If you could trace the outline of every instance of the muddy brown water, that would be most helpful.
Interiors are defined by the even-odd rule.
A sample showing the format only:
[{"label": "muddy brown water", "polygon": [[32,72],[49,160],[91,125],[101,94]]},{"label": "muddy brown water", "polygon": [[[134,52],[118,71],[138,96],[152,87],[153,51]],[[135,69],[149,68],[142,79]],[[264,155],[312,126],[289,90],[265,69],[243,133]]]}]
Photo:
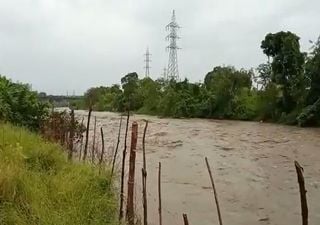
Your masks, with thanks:
[{"label": "muddy brown water", "polygon": [[[224,224],[249,225],[263,224],[284,225],[301,224],[300,199],[296,174],[293,161],[297,159],[304,168],[309,210],[309,224],[320,225],[320,129],[302,128],[253,122],[194,119],[161,119],[156,117],[141,115],[132,115],[130,122],[137,121],[139,125],[139,130],[137,151],[136,182],[135,198],[137,211],[141,213],[141,201],[142,136],[144,124],[143,118],[149,120],[149,125],[146,141],[147,163],[148,175],[147,179],[149,224],[154,225],[158,223],[157,174],[158,162],[162,162],[162,190],[163,224],[182,224],[182,213],[187,213],[190,224],[205,225],[218,224],[217,214],[209,178],[204,159],[207,155],[212,168]],[[105,112],[94,112],[93,116],[97,117],[97,128],[103,127],[108,154],[111,155],[116,142],[120,114]],[[122,139],[116,168],[120,169],[120,159],[122,154],[125,125],[124,119],[121,134]],[[86,117],[87,111],[76,111],[78,118]],[[130,136],[127,143],[130,145]]]}]

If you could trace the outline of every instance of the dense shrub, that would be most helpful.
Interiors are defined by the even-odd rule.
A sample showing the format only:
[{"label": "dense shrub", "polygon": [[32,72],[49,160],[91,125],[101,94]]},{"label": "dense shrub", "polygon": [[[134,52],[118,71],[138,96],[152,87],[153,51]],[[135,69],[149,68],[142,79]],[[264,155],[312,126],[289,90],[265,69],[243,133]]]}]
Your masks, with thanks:
[{"label": "dense shrub", "polygon": [[0,76],[0,120],[4,121],[8,121],[14,124],[27,127],[31,129],[39,129],[42,120],[46,117],[47,113],[47,104],[41,102],[38,98],[38,94],[32,90],[29,86],[25,84],[15,83],[9,80],[2,76]]}]

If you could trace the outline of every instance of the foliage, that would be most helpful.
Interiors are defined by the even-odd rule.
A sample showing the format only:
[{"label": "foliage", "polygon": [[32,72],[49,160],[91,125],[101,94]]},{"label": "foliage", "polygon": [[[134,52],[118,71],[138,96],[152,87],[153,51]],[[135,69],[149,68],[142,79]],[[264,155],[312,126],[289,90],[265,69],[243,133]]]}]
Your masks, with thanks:
[{"label": "foliage", "polygon": [[8,121],[17,125],[24,126],[35,130],[39,128],[42,120],[46,117],[48,108],[47,104],[41,102],[38,98],[38,94],[32,90],[29,86],[25,84],[15,83],[9,80],[2,76],[0,76],[0,120],[4,121]]},{"label": "foliage", "polygon": [[301,113],[297,118],[297,119],[299,126],[305,126],[309,125],[313,126],[318,125],[320,124],[320,98],[312,105],[308,105]]},{"label": "foliage", "polygon": [[320,36],[317,41],[312,48],[312,52],[310,54],[307,58],[306,67],[306,77],[308,78],[309,82],[309,88],[310,88],[309,92],[307,96],[307,104],[312,104],[320,98]]},{"label": "foliage", "polygon": [[0,224],[7,225],[68,225],[72,224],[77,225],[93,225],[117,224],[116,211],[117,203],[109,176],[109,171],[100,171],[88,165],[74,164],[67,161],[62,149],[57,145],[43,141],[40,137],[23,129],[4,124],[0,124],[0,129],[2,129],[4,135],[1,139],[0,144]]}]

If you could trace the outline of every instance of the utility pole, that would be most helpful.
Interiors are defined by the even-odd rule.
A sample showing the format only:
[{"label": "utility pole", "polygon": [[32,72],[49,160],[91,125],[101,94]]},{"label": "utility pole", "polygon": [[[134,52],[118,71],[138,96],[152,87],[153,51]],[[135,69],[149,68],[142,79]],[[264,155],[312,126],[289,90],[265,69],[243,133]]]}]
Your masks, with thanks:
[{"label": "utility pole", "polygon": [[145,77],[149,77],[150,75],[150,67],[151,69],[150,64],[151,60],[150,58],[151,54],[149,52],[149,48],[147,48],[145,55],[144,53],[145,59],[145,68],[144,66],[145,70]]},{"label": "utility pole", "polygon": [[170,33],[166,36],[166,40],[169,41],[169,45],[167,46],[167,50],[169,50],[169,60],[167,70],[167,79],[172,80],[170,79],[179,80],[178,60],[177,54],[177,50],[180,49],[177,45],[177,39],[181,38],[177,34],[180,27],[177,23],[176,21],[175,10],[173,10],[171,21],[166,27],[166,30]]}]

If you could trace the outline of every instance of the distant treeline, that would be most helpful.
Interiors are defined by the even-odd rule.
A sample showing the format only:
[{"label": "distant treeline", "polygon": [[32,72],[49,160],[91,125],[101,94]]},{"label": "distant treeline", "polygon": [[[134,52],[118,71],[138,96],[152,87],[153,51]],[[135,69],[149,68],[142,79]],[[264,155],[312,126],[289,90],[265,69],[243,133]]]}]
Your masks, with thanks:
[{"label": "distant treeline", "polygon": [[182,81],[166,81],[162,79],[154,80],[150,78],[139,79],[137,73],[129,73],[121,79],[121,85],[114,85],[110,87],[101,87],[91,88],[86,92],[82,101],[74,102],[77,107],[84,108],[91,107],[95,110],[122,111],[129,109],[137,112],[169,117],[189,117],[270,121],[288,124],[297,124],[303,126],[320,124],[320,38],[314,43],[309,53],[301,52],[298,36],[290,32],[280,32],[272,34],[268,34],[261,44],[262,50],[268,59],[266,63],[260,65],[254,70],[239,70],[231,66],[217,66],[205,76],[203,83],[191,83],[186,79]]}]

